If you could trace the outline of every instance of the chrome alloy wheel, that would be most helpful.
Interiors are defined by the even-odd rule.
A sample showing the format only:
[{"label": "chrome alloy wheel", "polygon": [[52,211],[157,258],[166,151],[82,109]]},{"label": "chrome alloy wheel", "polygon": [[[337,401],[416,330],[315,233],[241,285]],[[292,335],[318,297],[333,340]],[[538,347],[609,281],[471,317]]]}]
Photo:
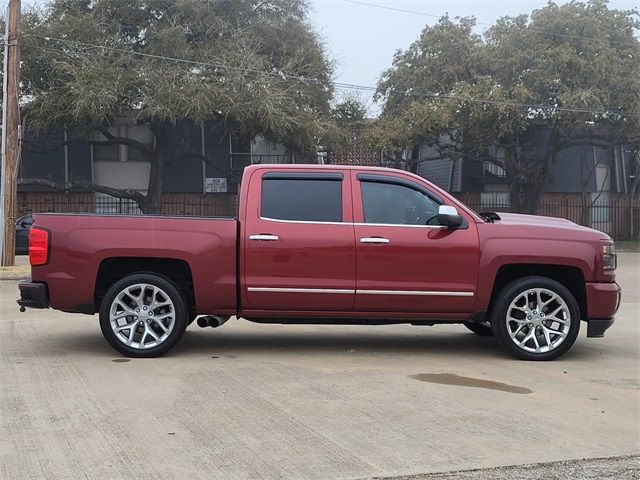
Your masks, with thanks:
[{"label": "chrome alloy wheel", "polygon": [[507,331],[512,341],[521,349],[533,353],[545,353],[553,350],[563,343],[569,333],[572,319],[568,305],[558,294],[551,290],[543,288],[533,288],[524,291],[517,295],[508,307],[506,317]]},{"label": "chrome alloy wheel", "polygon": [[111,328],[117,339],[129,347],[142,350],[155,347],[163,343],[170,336],[175,324],[175,307],[168,294],[155,285],[145,284],[135,284],[126,287],[117,294],[110,307],[109,315]]}]

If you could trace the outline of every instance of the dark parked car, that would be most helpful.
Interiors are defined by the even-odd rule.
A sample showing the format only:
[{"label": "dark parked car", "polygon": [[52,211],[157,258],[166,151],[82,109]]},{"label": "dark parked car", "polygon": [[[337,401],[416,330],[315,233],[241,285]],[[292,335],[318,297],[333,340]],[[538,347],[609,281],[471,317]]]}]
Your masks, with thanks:
[{"label": "dark parked car", "polygon": [[17,220],[16,225],[16,230],[15,251],[16,255],[28,255],[29,230],[33,222],[32,216],[31,214],[27,214]]}]

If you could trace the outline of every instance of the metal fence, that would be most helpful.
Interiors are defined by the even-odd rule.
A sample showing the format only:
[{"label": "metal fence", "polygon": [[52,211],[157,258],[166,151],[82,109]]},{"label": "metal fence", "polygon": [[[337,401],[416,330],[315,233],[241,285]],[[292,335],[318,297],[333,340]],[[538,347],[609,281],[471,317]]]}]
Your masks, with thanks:
[{"label": "metal fence", "polygon": [[[542,199],[536,213],[540,215],[564,218],[581,225],[587,226],[607,233],[617,240],[640,240],[640,200],[631,201],[628,197],[590,203],[579,203],[575,199],[557,200]],[[28,198],[18,198],[19,215],[34,212],[78,213],[127,214],[141,214],[136,203],[130,200],[89,194],[71,197],[63,194],[54,194],[48,197]],[[234,216],[237,210],[237,195],[231,194],[184,195],[173,194],[163,198],[161,213],[165,215],[184,216]],[[487,211],[512,212],[509,201],[476,202],[465,203],[477,212]]]},{"label": "metal fence", "polygon": [[[108,214],[143,214],[135,201],[127,199],[121,199],[105,196],[96,196],[88,195],[83,198],[68,198],[62,195],[35,199],[29,198],[18,201],[19,216],[29,213],[85,213]],[[204,217],[231,216],[236,215],[237,207],[237,196],[233,194],[206,194],[208,195],[185,196],[175,195],[162,199],[161,215],[180,216],[200,216]]]},{"label": "metal fence", "polygon": [[[574,200],[542,200],[537,208],[536,215],[563,218],[578,224],[592,228],[606,233],[616,240],[640,240],[640,200],[632,200],[628,198],[617,198],[619,199],[600,200],[592,203],[588,202],[581,203]],[[508,201],[493,201],[489,203],[485,202],[478,203],[467,202],[468,206],[478,212],[488,212],[486,211],[517,213],[513,212]]]}]

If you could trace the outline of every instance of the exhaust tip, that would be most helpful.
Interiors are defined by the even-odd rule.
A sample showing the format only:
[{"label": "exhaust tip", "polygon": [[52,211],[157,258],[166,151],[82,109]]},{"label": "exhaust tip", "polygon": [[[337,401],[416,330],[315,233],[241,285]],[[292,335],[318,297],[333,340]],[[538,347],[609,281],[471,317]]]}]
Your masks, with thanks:
[{"label": "exhaust tip", "polygon": [[209,326],[208,318],[205,316],[201,317],[200,316],[197,320],[197,325],[202,328],[205,328]]}]

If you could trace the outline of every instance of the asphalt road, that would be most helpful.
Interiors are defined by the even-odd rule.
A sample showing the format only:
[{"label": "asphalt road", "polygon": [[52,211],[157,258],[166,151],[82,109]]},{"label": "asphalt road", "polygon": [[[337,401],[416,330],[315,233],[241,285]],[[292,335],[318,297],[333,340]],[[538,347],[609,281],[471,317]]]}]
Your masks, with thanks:
[{"label": "asphalt road", "polygon": [[[461,326],[416,327],[412,326],[299,326],[257,325],[235,319],[216,330],[190,327],[180,344],[166,357],[143,360],[122,358],[103,341],[96,318],[49,311],[18,312],[16,281],[0,281],[0,478],[90,478],[323,479],[403,476],[428,479],[432,473],[597,457],[612,457],[640,454],[640,254],[620,254],[618,279],[623,288],[623,300],[617,321],[604,339],[587,339],[584,325],[574,349],[560,360],[548,363],[516,362],[501,352],[491,339],[477,337]],[[588,477],[595,467],[624,469],[625,478],[639,477],[638,457],[567,464],[573,478]],[[542,478],[540,467],[488,470],[484,474],[466,473],[439,475],[432,478]]]}]

